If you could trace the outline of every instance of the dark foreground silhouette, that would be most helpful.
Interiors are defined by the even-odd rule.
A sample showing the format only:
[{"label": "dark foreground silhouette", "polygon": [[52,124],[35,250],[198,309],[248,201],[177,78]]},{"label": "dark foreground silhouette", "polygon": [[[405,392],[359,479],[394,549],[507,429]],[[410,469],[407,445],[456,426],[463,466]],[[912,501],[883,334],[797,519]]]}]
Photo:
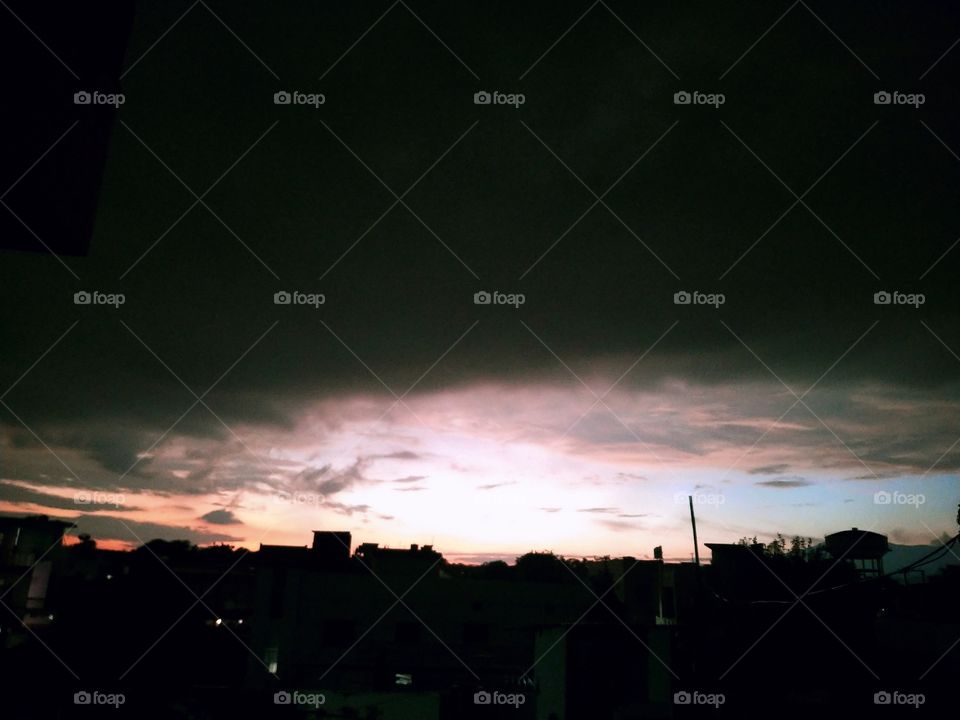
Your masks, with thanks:
[{"label": "dark foreground silhouette", "polygon": [[820,546],[799,538],[764,545],[745,539],[733,544],[708,543],[712,565],[617,558],[575,561],[540,552],[478,566],[450,564],[430,546],[390,549],[367,543],[354,547],[349,533],[317,532],[311,547],[262,546],[257,552],[155,540],[131,552],[101,551],[88,536],[70,547],[59,543],[69,523],[37,517],[0,519],[3,608],[0,668],[8,688],[2,699],[4,718],[126,716],[178,718],[275,717],[334,718],[594,718],[806,716],[815,711],[941,713],[949,710],[960,665],[956,604],[960,576],[955,565],[929,575],[922,570],[956,548],[956,537],[893,574],[883,572],[886,537],[855,529],[831,535]]}]

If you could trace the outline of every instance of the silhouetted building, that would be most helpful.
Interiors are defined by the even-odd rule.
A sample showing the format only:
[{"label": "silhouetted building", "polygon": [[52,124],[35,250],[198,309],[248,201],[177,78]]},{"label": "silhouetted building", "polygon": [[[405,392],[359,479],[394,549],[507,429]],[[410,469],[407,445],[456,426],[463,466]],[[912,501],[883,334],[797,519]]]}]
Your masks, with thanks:
[{"label": "silhouetted building", "polygon": [[47,599],[54,561],[59,557],[64,534],[67,529],[75,527],[73,523],[50,519],[45,515],[22,517],[0,517],[0,595],[4,595],[4,601],[24,623],[30,625],[45,624],[52,619],[47,611]]},{"label": "silhouetted building", "polygon": [[337,561],[345,561],[349,559],[351,547],[351,533],[346,531],[313,531],[313,538],[312,551],[324,560]]},{"label": "silhouetted building", "polygon": [[380,547],[377,543],[363,543],[357,548],[356,557],[375,573],[416,573],[415,577],[420,574],[436,569],[442,559],[442,555],[434,550],[432,545],[425,545],[411,544],[409,549]]},{"label": "silhouetted building", "polygon": [[728,543],[703,543],[711,550],[712,558],[707,572],[711,585],[722,597],[734,600],[751,600],[760,597],[780,596],[782,589],[775,578],[765,566],[764,545],[759,543],[748,545]]},{"label": "silhouetted building", "polygon": [[836,559],[842,559],[852,561],[860,577],[866,578],[873,577],[879,577],[884,574],[883,565],[883,556],[890,550],[887,538],[885,535],[859,529],[855,527],[850,530],[838,532],[825,536],[825,546],[828,553]]},{"label": "silhouetted building", "polygon": [[59,520],[53,520],[44,514],[24,517],[0,517],[0,565],[28,567],[56,546],[61,544],[65,531],[76,526],[72,523]]},{"label": "silhouetted building", "polygon": [[[331,708],[338,698],[350,698],[361,707],[365,697],[409,701],[418,694],[423,704],[417,717],[439,717],[425,708],[438,699],[442,717],[486,717],[490,709],[473,705],[473,692],[523,693],[528,701],[512,718],[584,718],[591,704],[603,713],[648,713],[671,702],[671,673],[646,648],[668,662],[674,655],[675,635],[685,618],[694,616],[698,569],[694,565],[622,558],[570,561],[545,553],[528,553],[511,566],[450,566],[431,545],[393,548],[361,542],[348,563],[320,563],[306,547],[263,546],[254,561],[257,571],[250,641],[249,685],[270,688],[274,681],[263,669],[280,677],[285,685],[324,692]],[[334,550],[345,537],[317,533],[321,546]]]}]

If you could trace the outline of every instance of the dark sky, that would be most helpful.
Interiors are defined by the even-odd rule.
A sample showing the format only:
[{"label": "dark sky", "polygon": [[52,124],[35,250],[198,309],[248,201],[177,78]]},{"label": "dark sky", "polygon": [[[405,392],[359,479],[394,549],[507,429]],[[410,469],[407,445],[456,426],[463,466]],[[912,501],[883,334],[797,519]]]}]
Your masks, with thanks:
[{"label": "dark sky", "polygon": [[[952,3],[826,2],[648,3],[257,3],[139,2],[118,86],[127,100],[114,117],[89,255],[58,260],[43,253],[1,253],[0,384],[6,390],[70,327],[63,339],[4,399],[20,418],[4,414],[5,449],[37,444],[24,422],[49,443],[90,453],[110,471],[120,472],[194,401],[176,375],[199,395],[244,355],[206,399],[225,422],[292,428],[292,414],[323,398],[404,391],[417,380],[416,393],[495,382],[578,384],[572,373],[618,376],[667,332],[623,383],[624,388],[655,388],[669,381],[722,389],[783,380],[799,394],[833,366],[822,385],[849,399],[851,388],[870,386],[945,419],[928,439],[931,463],[956,435],[960,341],[958,306],[960,143],[956,90],[960,10]],[[19,67],[87,89],[110,86],[110,78],[69,77],[74,58],[28,36]],[[29,137],[5,139],[36,159],[77,119],[80,133],[92,110],[66,101],[62,113]],[[224,439],[229,432],[199,406],[178,424],[178,433]],[[73,292],[92,289],[126,296],[121,309],[75,306]],[[274,306],[279,289],[326,295],[321,308]],[[474,305],[478,290],[525,294],[521,308]],[[921,308],[874,305],[875,291],[923,293]],[[679,290],[725,294],[721,308],[674,305]],[[473,104],[478,90],[525,94],[521,108]],[[322,107],[274,105],[277,90],[325,94]],[[725,94],[720,108],[673,104],[679,90]],[[922,107],[875,105],[874,92],[923,93]],[[4,199],[12,209],[42,189],[25,181]],[[17,476],[0,466],[2,478],[38,482],[26,469]],[[821,407],[821,412],[855,417],[856,409]],[[38,11],[11,5],[29,25]],[[27,168],[10,168],[8,186]],[[955,451],[941,467],[957,468]]]}]

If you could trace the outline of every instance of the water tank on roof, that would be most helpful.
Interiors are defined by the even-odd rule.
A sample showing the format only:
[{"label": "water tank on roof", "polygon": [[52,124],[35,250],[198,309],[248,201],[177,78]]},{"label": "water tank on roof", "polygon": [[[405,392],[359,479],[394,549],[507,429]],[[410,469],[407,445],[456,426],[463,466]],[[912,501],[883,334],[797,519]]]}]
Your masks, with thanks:
[{"label": "water tank on roof", "polygon": [[842,531],[825,536],[826,550],[835,558],[842,557],[853,560],[870,560],[882,558],[889,550],[887,536],[869,531],[854,529]]}]

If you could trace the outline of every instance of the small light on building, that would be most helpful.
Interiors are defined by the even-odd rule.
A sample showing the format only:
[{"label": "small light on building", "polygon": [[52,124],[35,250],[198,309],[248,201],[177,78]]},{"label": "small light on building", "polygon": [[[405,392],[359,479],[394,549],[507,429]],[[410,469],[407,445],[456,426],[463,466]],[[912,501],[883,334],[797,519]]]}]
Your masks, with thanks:
[{"label": "small light on building", "polygon": [[215,625],[220,626],[222,623],[223,622],[221,618],[217,618],[215,622]]},{"label": "small light on building", "polygon": [[112,574],[107,574],[106,577],[107,580],[112,580],[113,577]]},{"label": "small light on building", "polygon": [[243,624],[243,620],[242,618],[238,620],[238,624],[241,625]]},{"label": "small light on building", "polygon": [[396,677],[395,684],[399,686],[408,686],[412,685],[412,675],[408,673],[397,673],[395,677]]}]

